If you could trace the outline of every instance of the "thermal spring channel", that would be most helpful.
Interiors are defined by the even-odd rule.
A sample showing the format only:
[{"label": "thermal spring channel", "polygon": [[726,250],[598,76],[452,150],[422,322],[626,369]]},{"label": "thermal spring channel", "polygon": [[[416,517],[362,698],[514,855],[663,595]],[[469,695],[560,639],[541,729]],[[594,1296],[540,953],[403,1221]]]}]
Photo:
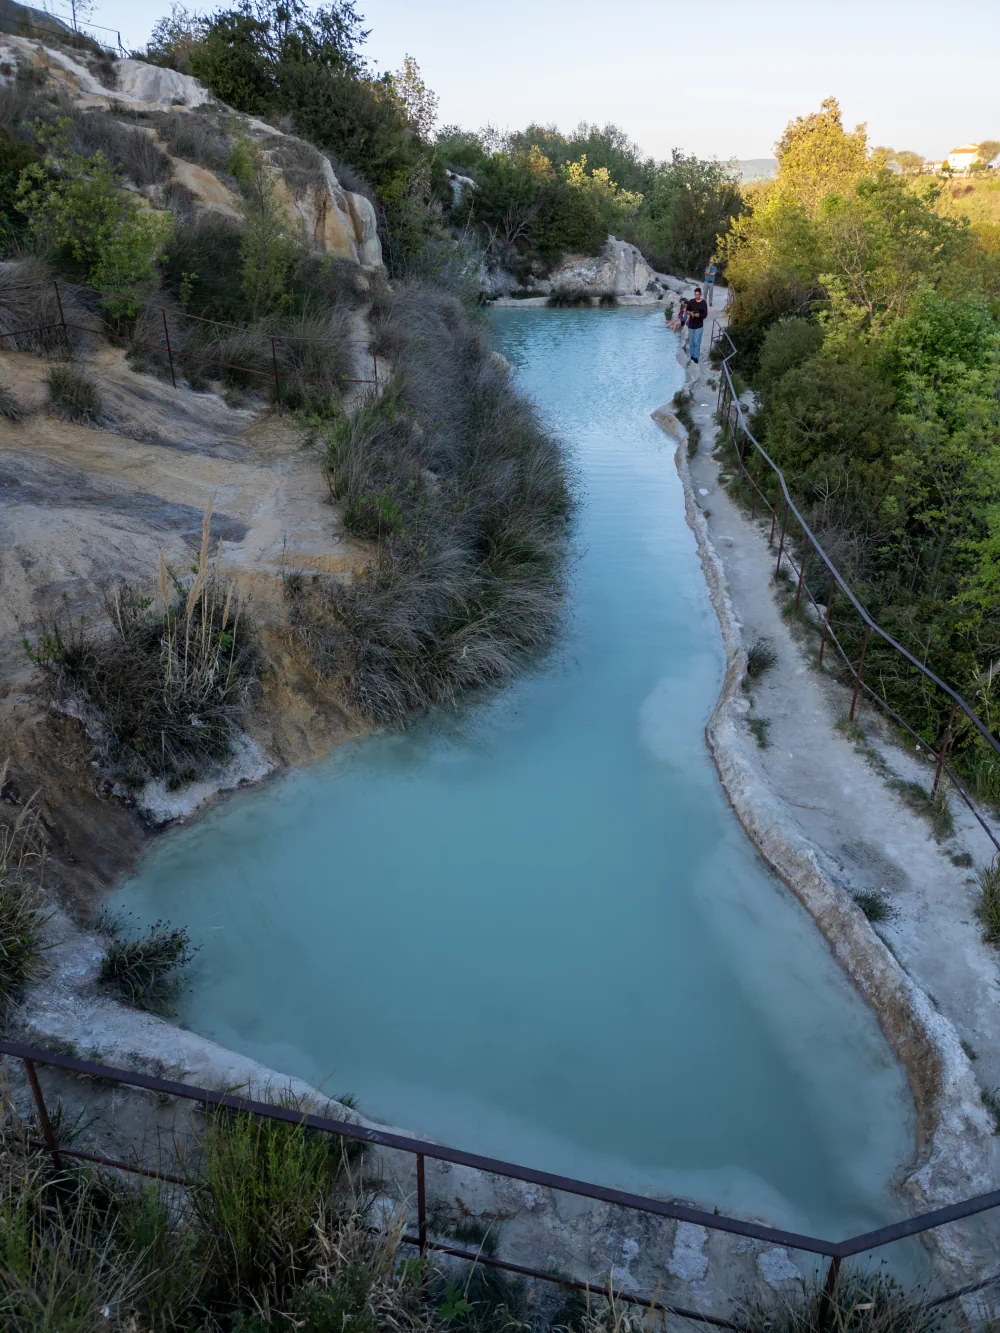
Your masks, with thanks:
[{"label": "thermal spring channel", "polygon": [[144,922],[164,918],[187,927],[199,949],[179,1016],[186,1027],[335,1094],[352,1093],[365,1114],[465,1149],[640,1192],[676,1194],[835,1238],[898,1216],[889,1185],[914,1151],[913,1111],[905,1080],[873,1017],[838,968],[814,922],[761,862],[730,810],[705,745],[704,728],[722,685],[724,655],[673,460],[674,444],[649,417],[683,379],[661,310],[509,310],[491,314],[495,342],[572,456],[580,500],[565,632],[554,656],[506,691],[413,727],[344,746],[328,760],[236,795],[160,841],[111,901]]}]

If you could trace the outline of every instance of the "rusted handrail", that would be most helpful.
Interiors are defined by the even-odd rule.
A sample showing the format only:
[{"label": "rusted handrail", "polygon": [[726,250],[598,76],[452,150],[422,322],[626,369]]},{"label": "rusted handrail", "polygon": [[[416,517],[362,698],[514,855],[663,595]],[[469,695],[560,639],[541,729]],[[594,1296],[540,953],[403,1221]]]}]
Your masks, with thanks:
[{"label": "rusted handrail", "polygon": [[[236,370],[243,374],[274,383],[279,398],[282,381],[298,384],[367,384],[377,388],[379,383],[377,355],[370,342],[354,338],[336,339],[296,338],[291,340],[259,330],[249,330],[194,316],[184,316],[198,322],[225,329],[232,329],[258,336],[270,352],[272,370],[266,371],[198,354],[194,359],[201,365]],[[274,347],[289,343],[314,345],[364,347],[372,357],[373,377],[302,376],[293,372],[280,374]],[[173,388],[177,388],[174,353],[170,341],[165,308],[159,305],[163,325],[165,342],[150,342],[137,338],[126,338],[117,334],[102,321],[100,326],[77,324],[65,318],[58,281],[53,282],[60,319],[47,324],[0,333],[0,343],[52,331],[59,331],[71,352],[70,330],[75,331],[122,346],[156,351],[165,355],[169,366]],[[179,358],[185,359],[183,351]]]},{"label": "rusted handrail", "polygon": [[[77,1150],[57,1142],[35,1066],[51,1066],[76,1074],[282,1122],[413,1155],[417,1174],[417,1237],[403,1236],[406,1243],[536,1279],[580,1290],[596,1290],[594,1285],[551,1272],[500,1260],[481,1252],[470,1252],[428,1239],[424,1171],[426,1157],[624,1208],[830,1258],[824,1300],[828,1304],[844,1260],[1000,1207],[1000,1189],[838,1242],[789,1231],[697,1208],[676,1200],[655,1199],[374,1128],[102,1064],[0,1038],[0,1055],[22,1061],[27,1073],[43,1137],[32,1145],[48,1152],[58,1170],[63,1158],[73,1158],[185,1186],[195,1183],[147,1167]],[[716,1316],[671,1305],[658,1297],[648,1298],[608,1287],[603,1290],[615,1299],[744,1333],[739,1324]],[[943,1304],[1000,1282],[1000,1273],[934,1299],[933,1305]]]},{"label": "rusted handrail", "polygon": [[[729,364],[739,352],[726,329],[715,319],[711,344],[714,349],[724,338],[731,350],[722,360],[716,414],[728,427],[736,449],[740,470],[764,505],[776,519],[777,512],[746,466],[746,441],[777,479],[783,499],[785,516],[793,515],[809,544],[831,576],[830,592],[824,613],[823,642],[830,638],[854,679],[854,699],[851,712],[852,720],[858,694],[862,691],[923,746],[936,759],[935,792],[942,773],[946,773],[964,802],[992,843],[996,853],[1000,855],[1000,841],[946,759],[952,739],[954,715],[960,710],[986,743],[1000,758],[1000,742],[960,693],[923,664],[876,621],[857,598],[816,537],[794,502],[783,472],[750,431],[742,405],[735,391]],[[857,668],[829,624],[833,595],[838,588],[865,624],[865,648],[872,634],[878,635],[952,702],[952,714],[939,750],[931,745],[862,679],[864,651]],[[812,605],[819,611],[819,606],[804,579],[804,561],[799,570],[799,581]],[[742,437],[737,444],[737,429]]]}]

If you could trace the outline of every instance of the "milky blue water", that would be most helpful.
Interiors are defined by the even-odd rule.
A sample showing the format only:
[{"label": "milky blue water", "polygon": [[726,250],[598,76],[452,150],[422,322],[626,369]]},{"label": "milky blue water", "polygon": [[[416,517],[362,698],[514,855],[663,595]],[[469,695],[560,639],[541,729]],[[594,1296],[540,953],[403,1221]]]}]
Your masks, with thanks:
[{"label": "milky blue water", "polygon": [[842,975],[812,921],[761,863],[730,811],[705,747],[703,730],[721,685],[724,657],[667,438],[648,417],[680,384],[673,343],[659,311],[494,311],[496,342],[569,450],[579,473],[580,504],[566,629],[560,648],[544,666],[498,696],[398,734],[342,747],[331,759],[236,796],[158,843],[113,901],[142,917],[186,924],[200,948],[180,1017],[190,1028],[281,1070],[356,1096],[365,1113],[468,1149],[639,1191],[674,1193],[837,1237],[899,1215],[887,1196],[888,1180],[913,1150],[912,1110],[904,1079],[870,1014]]}]

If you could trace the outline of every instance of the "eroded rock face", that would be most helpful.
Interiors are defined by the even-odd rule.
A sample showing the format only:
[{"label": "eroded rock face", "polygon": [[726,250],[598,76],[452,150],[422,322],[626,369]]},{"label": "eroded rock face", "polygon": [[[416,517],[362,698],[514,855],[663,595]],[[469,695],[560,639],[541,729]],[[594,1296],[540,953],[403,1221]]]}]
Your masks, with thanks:
[{"label": "eroded rock face", "polygon": [[192,108],[215,101],[209,91],[195,77],[133,59],[126,59],[114,63],[118,78],[118,91],[123,100],[136,101],[168,108],[182,106]]},{"label": "eroded rock face", "polygon": [[608,239],[597,258],[569,255],[551,272],[546,282],[548,291],[585,291],[595,296],[613,293],[618,296],[641,296],[654,279],[654,274],[635,246],[609,235]]},{"label": "eroded rock face", "polygon": [[543,297],[554,292],[584,293],[593,298],[612,295],[620,299],[643,299],[654,301],[661,298],[665,289],[660,280],[634,245],[609,235],[598,256],[566,255],[546,278],[530,277],[520,282],[503,269],[482,269],[480,276],[482,291],[492,297],[506,296],[513,290],[530,290]]}]

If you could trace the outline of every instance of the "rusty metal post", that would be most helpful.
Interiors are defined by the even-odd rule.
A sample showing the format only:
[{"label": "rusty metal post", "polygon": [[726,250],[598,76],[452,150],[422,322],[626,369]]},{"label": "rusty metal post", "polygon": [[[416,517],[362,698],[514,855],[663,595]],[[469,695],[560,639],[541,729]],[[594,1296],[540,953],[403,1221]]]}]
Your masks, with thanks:
[{"label": "rusty metal post", "polygon": [[932,796],[936,794],[940,781],[949,749],[953,739],[953,728],[959,705],[956,700],[952,707],[938,754],[936,769],[932,789]]},{"label": "rusty metal post", "polygon": [[54,281],[54,286],[61,326],[66,344],[67,352],[68,356],[72,357],[72,347],[70,342],[58,284],[58,282]]},{"label": "rusty metal post", "polygon": [[799,613],[801,594],[804,579],[805,567],[805,555],[804,551],[800,557],[799,577],[798,576],[794,606],[794,613]]},{"label": "rusty metal post", "polygon": [[777,516],[777,510],[772,508],[772,522],[769,537],[769,543],[768,541],[769,548],[773,548],[773,539],[775,531]]},{"label": "rusty metal post", "polygon": [[272,360],[275,385],[276,402],[280,409],[280,383],[276,353],[275,339],[272,335],[271,340]]},{"label": "rusty metal post", "polygon": [[25,1058],[23,1062],[36,1106],[41,1132],[47,1148],[52,1158],[53,1164],[57,1170],[61,1170],[62,1164],[55,1135],[48,1115],[42,1091],[33,1060]]},{"label": "rusty metal post", "polygon": [[786,498],[784,505],[781,528],[779,549],[775,571],[775,579],[779,578],[784,549],[784,545],[788,510],[788,503]]},{"label": "rusty metal post", "polygon": [[372,350],[374,383],[377,387],[378,381],[377,354],[373,346]]},{"label": "rusty metal post", "polygon": [[824,1333],[829,1326],[833,1311],[834,1297],[841,1264],[841,1258],[835,1255],[831,1260],[823,1290],[820,1299],[817,1317],[817,1327],[818,1333]]},{"label": "rusty metal post", "polygon": [[421,1255],[425,1254],[427,1238],[425,1185],[425,1159],[423,1153],[417,1153],[416,1158],[418,1231],[419,1248]]},{"label": "rusty metal post", "polygon": [[171,347],[165,309],[161,306],[161,314],[162,318],[167,352],[173,388],[177,388]]},{"label": "rusty metal post", "polygon": [[819,655],[819,665],[822,669],[824,659],[825,645],[830,624],[832,610],[833,600],[836,588],[836,581],[835,576],[831,574],[831,578],[821,639]]},{"label": "rusty metal post", "polygon": [[855,675],[855,680],[849,717],[850,721],[854,722],[856,707],[862,681],[862,674],[866,655],[872,631],[871,626],[866,624],[865,634],[858,666]]}]

